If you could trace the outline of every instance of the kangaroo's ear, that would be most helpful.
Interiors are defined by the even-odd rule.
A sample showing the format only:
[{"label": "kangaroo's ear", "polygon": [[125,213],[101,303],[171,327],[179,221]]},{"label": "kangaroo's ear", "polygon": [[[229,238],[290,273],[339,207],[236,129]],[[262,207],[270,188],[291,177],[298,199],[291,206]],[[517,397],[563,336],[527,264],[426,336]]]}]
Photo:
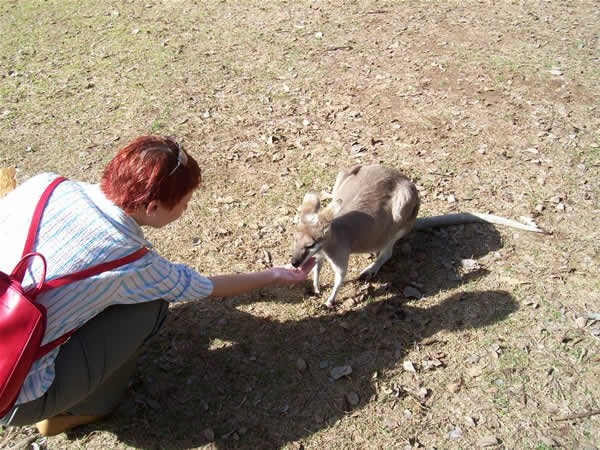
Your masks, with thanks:
[{"label": "kangaroo's ear", "polygon": [[320,199],[318,194],[313,191],[309,191],[311,192],[306,193],[303,200],[302,204],[300,208],[300,214],[302,215],[313,214],[318,212],[320,208]]},{"label": "kangaroo's ear", "polygon": [[321,221],[324,222],[331,222],[335,217],[341,208],[342,202],[340,199],[334,201],[320,212],[318,213]]}]

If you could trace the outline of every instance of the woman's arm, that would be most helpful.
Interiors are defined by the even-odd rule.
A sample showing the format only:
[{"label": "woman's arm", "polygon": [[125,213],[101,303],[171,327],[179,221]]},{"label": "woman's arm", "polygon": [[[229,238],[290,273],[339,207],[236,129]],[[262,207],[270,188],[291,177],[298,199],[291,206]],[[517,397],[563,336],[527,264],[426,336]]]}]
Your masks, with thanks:
[{"label": "woman's arm", "polygon": [[282,285],[293,284],[304,280],[314,265],[312,260],[297,269],[292,267],[291,265],[275,267],[265,271],[250,273],[220,275],[211,277],[208,277],[213,284],[213,289],[211,297],[225,297],[239,295],[257,289],[277,285]]}]

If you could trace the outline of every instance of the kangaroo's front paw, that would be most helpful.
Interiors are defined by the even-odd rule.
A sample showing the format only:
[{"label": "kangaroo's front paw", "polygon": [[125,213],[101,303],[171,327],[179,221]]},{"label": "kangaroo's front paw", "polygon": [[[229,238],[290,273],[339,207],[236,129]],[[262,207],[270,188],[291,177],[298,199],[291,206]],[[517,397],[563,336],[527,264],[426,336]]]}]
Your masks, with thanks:
[{"label": "kangaroo's front paw", "polygon": [[311,297],[319,297],[321,296],[321,292],[320,291],[316,291],[312,288],[307,288],[306,290],[306,294]]},{"label": "kangaroo's front paw", "polygon": [[335,309],[335,305],[333,301],[329,301],[329,300],[322,305],[326,308],[330,310],[331,310]]}]

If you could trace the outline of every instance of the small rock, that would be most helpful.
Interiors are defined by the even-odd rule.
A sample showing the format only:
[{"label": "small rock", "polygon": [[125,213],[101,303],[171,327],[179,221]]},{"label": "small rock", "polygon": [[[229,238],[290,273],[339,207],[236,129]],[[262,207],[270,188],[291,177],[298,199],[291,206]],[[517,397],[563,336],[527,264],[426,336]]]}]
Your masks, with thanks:
[{"label": "small rock", "polygon": [[421,400],[425,400],[429,395],[430,394],[430,390],[424,387],[420,387],[416,393],[416,394]]},{"label": "small rock", "polygon": [[469,368],[467,371],[467,373],[470,377],[475,378],[483,374],[483,368],[478,366],[476,366]]},{"label": "small rock", "polygon": [[585,317],[579,316],[581,317],[577,317],[575,321],[575,324],[577,328],[585,328],[585,327],[587,324],[587,320]]},{"label": "small rock", "polygon": [[301,372],[307,369],[307,365],[306,361],[302,358],[298,358],[296,361],[296,366],[297,370]]},{"label": "small rock", "polygon": [[330,371],[330,376],[335,380],[337,380],[352,373],[352,367],[348,365],[343,365],[345,366],[341,366],[333,367]]},{"label": "small rock", "polygon": [[448,437],[451,439],[458,439],[462,437],[462,431],[460,427],[456,426],[448,433]]},{"label": "small rock", "polygon": [[439,359],[435,358],[429,358],[422,361],[422,366],[425,370],[429,370],[442,366],[443,364]]},{"label": "small rock", "polygon": [[479,263],[476,260],[472,259],[462,259],[461,262],[462,269],[466,272],[470,272],[478,270],[480,267]]},{"label": "small rock", "polygon": [[500,442],[499,441],[497,437],[492,435],[487,435],[489,436],[485,436],[477,441],[477,446],[482,447],[488,447],[496,445]]},{"label": "small rock", "polygon": [[217,203],[226,204],[231,204],[235,202],[234,198],[230,196],[225,196],[227,197],[221,197],[216,200]]},{"label": "small rock", "polygon": [[454,383],[449,383],[447,386],[447,390],[452,393],[454,394],[459,392],[461,388],[462,383],[458,382]]},{"label": "small rock", "polygon": [[405,360],[402,365],[404,370],[406,371],[415,373],[416,371],[416,370],[413,364],[410,360]]},{"label": "small rock", "polygon": [[469,416],[465,416],[464,419],[465,423],[469,426],[471,427],[475,427],[476,425],[476,420]]},{"label": "small rock", "polygon": [[406,286],[403,291],[403,295],[408,298],[412,298],[419,299],[422,297],[422,293],[419,290],[412,286]]}]

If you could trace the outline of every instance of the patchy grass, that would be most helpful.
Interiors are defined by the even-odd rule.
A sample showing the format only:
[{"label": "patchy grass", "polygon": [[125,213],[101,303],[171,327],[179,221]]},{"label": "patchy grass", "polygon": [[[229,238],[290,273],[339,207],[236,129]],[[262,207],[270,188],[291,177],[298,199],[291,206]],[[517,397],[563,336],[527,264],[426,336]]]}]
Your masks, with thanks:
[{"label": "patchy grass", "polygon": [[[591,448],[599,443],[599,405],[598,322],[580,318],[599,311],[599,129],[598,9],[595,2],[526,2],[497,5],[457,1],[353,2],[231,2],[133,1],[125,3],[8,0],[0,3],[0,166],[16,166],[20,182],[43,170],[94,182],[116,149],[140,133],[177,135],[202,166],[204,183],[183,219],[164,230],[147,231],[160,253],[210,274],[258,269],[288,261],[295,212],[306,190],[330,190],[339,167],[378,161],[401,169],[419,184],[423,216],[462,210],[490,212],[513,218],[532,216],[553,235],[541,236],[477,225],[412,234],[371,284],[353,280],[370,257],[352,256],[349,279],[339,293],[340,308],[332,313],[319,308],[323,299],[309,296],[304,287],[266,290],[231,299],[175,305],[164,328],[142,356],[130,390],[113,417],[71,433],[42,440],[32,427],[0,431],[0,447],[83,448],[480,448]],[[329,375],[332,366],[350,364],[353,374],[333,383]],[[421,300],[406,299],[402,290],[412,282],[425,294]],[[460,260],[474,257],[482,269],[463,274]],[[323,272],[324,293],[331,289],[332,274],[328,267]]]}]

